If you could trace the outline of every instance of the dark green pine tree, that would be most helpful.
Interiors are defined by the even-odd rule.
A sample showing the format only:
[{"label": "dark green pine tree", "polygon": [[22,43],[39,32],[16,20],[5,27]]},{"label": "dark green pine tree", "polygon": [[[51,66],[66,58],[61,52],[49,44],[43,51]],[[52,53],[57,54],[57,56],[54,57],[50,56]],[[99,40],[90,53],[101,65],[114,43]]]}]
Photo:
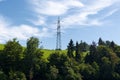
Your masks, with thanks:
[{"label": "dark green pine tree", "polygon": [[87,63],[94,63],[92,62],[97,61],[97,51],[95,42],[93,42],[91,46],[90,44],[90,48],[89,51],[90,49],[90,54],[87,55],[85,61]]},{"label": "dark green pine tree", "polygon": [[115,47],[115,43],[112,41],[110,44],[110,48],[114,49]]},{"label": "dark green pine tree", "polygon": [[108,39],[105,43],[107,47],[111,47],[110,46],[111,43]]},{"label": "dark green pine tree", "polygon": [[76,49],[75,56],[76,61],[78,61],[79,62],[81,58],[79,46],[78,42],[76,42],[76,46],[75,51]]},{"label": "dark green pine tree", "polygon": [[72,39],[71,39],[68,45],[68,46],[67,50],[68,49],[67,53],[68,57],[73,58],[75,56],[73,55],[74,49],[74,44]]},{"label": "dark green pine tree", "polygon": [[100,38],[99,37],[98,45],[105,45],[105,42]]}]

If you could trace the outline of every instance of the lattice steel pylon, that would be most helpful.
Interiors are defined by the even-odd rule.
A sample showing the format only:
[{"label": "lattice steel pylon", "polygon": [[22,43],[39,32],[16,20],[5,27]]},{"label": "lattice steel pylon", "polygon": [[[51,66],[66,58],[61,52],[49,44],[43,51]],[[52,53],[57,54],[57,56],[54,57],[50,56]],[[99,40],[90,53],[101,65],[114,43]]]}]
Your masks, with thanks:
[{"label": "lattice steel pylon", "polygon": [[57,31],[56,44],[56,50],[61,50],[61,27],[60,22],[60,18],[58,16],[57,27]]}]

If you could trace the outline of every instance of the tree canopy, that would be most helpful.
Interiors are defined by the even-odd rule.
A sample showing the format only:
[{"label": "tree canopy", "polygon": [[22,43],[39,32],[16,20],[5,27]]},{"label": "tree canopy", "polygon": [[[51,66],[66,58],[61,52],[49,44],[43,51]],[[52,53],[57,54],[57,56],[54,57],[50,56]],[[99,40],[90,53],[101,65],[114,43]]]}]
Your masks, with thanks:
[{"label": "tree canopy", "polygon": [[48,56],[47,61],[44,59],[43,58],[43,54],[44,54],[39,47],[39,39],[34,37],[30,37],[27,41],[26,46],[27,44],[27,46],[23,48],[17,39],[10,40],[4,45],[4,49],[2,50],[0,50],[0,80],[120,80],[120,46],[118,45],[113,41],[103,41],[100,37],[98,41],[98,46],[96,42],[92,42],[92,44],[87,44],[86,42],[80,41],[80,43],[77,41],[75,45],[72,39],[68,42],[67,51],[66,53],[55,51]]}]

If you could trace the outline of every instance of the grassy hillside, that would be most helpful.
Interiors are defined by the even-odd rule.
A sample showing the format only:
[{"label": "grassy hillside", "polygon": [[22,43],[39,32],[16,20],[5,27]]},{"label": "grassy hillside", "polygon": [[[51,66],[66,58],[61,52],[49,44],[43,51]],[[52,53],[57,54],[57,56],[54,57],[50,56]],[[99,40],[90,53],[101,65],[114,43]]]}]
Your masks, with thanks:
[{"label": "grassy hillside", "polygon": [[4,46],[3,44],[0,44],[0,50],[3,50]]},{"label": "grassy hillside", "polygon": [[40,50],[43,52],[43,58],[46,59],[50,56],[49,55],[55,52],[55,50],[44,49]]},{"label": "grassy hillside", "polygon": [[[55,50],[50,50],[50,49],[42,49],[41,51],[43,52],[43,57],[42,57],[44,60],[47,61],[47,59],[52,53],[57,52]],[[81,53],[81,56],[82,56],[82,60],[84,62],[84,58],[89,52],[83,52],[83,53]],[[0,50],[3,50],[4,49],[4,45],[3,44],[0,44]],[[61,50],[61,53],[66,54],[67,53],[67,50]],[[25,47],[23,47],[25,49]],[[75,52],[74,53],[75,53]],[[74,55],[75,55],[75,54]]]},{"label": "grassy hillside", "polygon": [[[43,59],[47,59],[49,56],[51,54],[55,52],[55,50],[44,49],[40,50],[44,53],[43,55]],[[3,50],[4,46],[3,44],[0,44],[0,50]],[[68,52],[65,50],[60,51],[63,53],[64,53]]]},{"label": "grassy hillside", "polygon": [[[44,49],[40,50],[44,53],[43,55],[43,59],[47,59],[49,56],[51,54],[55,52],[55,50]],[[66,53],[68,51],[66,50],[62,50],[61,53]]]}]

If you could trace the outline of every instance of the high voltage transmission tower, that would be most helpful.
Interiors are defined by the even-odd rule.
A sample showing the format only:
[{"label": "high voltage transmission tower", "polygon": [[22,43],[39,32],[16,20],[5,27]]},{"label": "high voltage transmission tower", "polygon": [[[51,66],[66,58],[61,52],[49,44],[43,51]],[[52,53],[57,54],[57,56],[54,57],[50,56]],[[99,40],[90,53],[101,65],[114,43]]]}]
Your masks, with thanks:
[{"label": "high voltage transmission tower", "polygon": [[57,27],[57,31],[56,44],[56,50],[61,50],[61,27],[60,22],[60,18],[58,16]]}]

